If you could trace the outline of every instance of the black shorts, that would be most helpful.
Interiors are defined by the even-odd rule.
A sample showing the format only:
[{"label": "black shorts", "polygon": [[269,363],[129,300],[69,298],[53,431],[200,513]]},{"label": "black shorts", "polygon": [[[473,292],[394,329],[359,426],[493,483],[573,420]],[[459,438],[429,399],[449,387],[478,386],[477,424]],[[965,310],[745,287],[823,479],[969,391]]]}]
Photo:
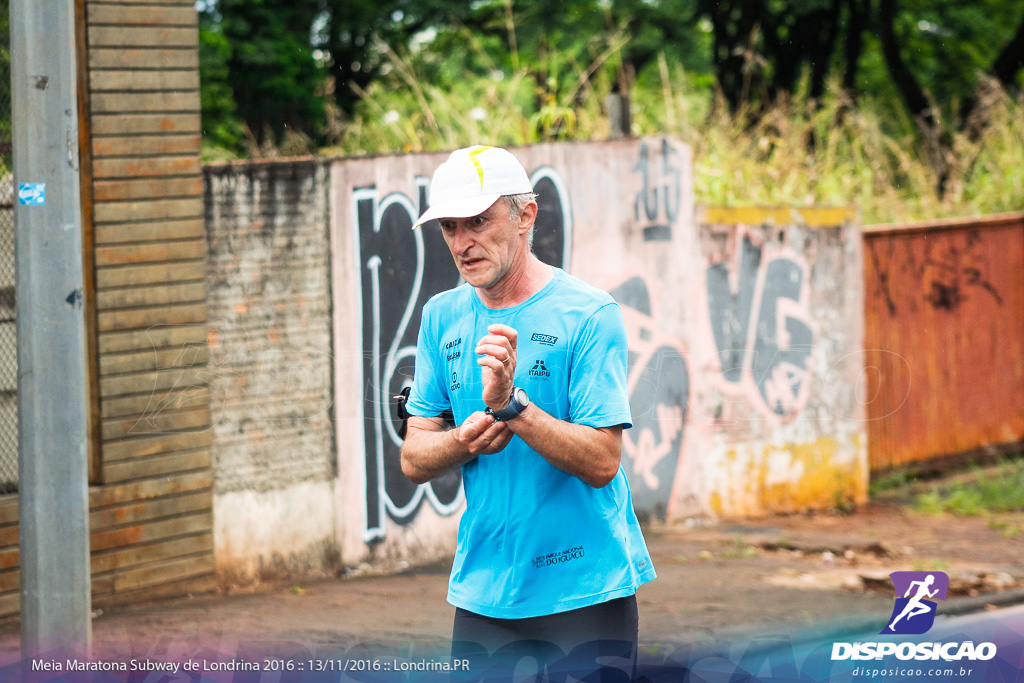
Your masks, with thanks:
[{"label": "black shorts", "polygon": [[637,601],[634,595],[578,609],[551,615],[521,619],[499,619],[482,616],[457,607],[453,629],[452,660],[468,660],[468,667],[457,676],[457,680],[480,681],[521,679],[524,675],[565,680],[566,673],[587,681],[626,682],[633,680],[637,659],[638,625]]}]

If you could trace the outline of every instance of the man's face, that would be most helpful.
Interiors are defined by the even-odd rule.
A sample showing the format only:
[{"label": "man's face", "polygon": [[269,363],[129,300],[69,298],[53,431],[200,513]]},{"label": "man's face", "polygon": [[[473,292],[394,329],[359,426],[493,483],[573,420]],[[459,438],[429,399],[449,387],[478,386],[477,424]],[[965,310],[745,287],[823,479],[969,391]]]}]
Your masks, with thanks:
[{"label": "man's face", "polygon": [[442,233],[463,279],[475,288],[488,289],[501,282],[509,273],[526,264],[527,250],[525,246],[526,235],[536,214],[536,203],[526,205],[518,220],[512,220],[506,200],[501,198],[481,214],[467,218],[441,218],[440,222]]}]

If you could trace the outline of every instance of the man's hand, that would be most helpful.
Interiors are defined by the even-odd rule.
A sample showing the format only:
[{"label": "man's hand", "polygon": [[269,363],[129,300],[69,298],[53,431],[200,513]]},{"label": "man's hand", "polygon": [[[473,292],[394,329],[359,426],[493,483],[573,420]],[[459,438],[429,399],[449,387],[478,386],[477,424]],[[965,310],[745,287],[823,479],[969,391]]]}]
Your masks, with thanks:
[{"label": "man's hand", "polygon": [[477,410],[459,426],[449,430],[441,417],[423,417],[411,416],[408,421],[408,431],[401,449],[401,465],[404,474],[416,484],[423,484],[471,461],[479,455],[495,453],[503,449],[514,435],[504,422],[496,422],[493,417]]},{"label": "man's hand", "polygon": [[495,324],[488,326],[489,334],[481,338],[475,350],[481,357],[477,361],[482,368],[483,392],[482,397],[486,405],[496,412],[507,407],[513,389],[516,364],[517,331],[507,325]]},{"label": "man's hand", "polygon": [[475,455],[495,453],[503,449],[514,435],[504,422],[495,421],[493,417],[481,411],[475,411],[457,429],[456,437],[460,444],[466,447],[469,452]]}]

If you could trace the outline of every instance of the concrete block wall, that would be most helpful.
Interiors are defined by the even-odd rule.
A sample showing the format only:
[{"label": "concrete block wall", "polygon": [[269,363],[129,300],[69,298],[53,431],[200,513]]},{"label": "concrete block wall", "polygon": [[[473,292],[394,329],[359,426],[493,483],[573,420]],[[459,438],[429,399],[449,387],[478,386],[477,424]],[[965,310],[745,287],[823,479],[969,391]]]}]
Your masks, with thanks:
[{"label": "concrete block wall", "polygon": [[[79,77],[86,325],[91,396],[89,518],[93,607],[207,591],[216,587],[213,534],[210,411],[205,376],[207,359],[206,254],[201,181],[197,11],[191,0],[87,0],[79,5]],[[17,494],[0,498],[0,616],[18,612],[20,594]]]},{"label": "concrete block wall", "polygon": [[329,570],[338,560],[334,542],[334,483],[336,472],[332,409],[331,297],[328,230],[329,221],[328,188],[329,162],[297,160],[207,165],[205,169],[205,199],[209,254],[209,367],[214,449],[214,510],[218,573],[227,583]]},{"label": "concrete block wall", "polygon": [[94,294],[94,351],[97,355],[95,394],[98,413],[91,506],[93,605],[100,606],[157,596],[200,592],[215,587],[212,532],[209,405],[202,374],[206,361],[206,253],[201,192],[198,57],[198,19],[194,4],[181,0],[152,4],[118,0],[88,0],[85,4],[88,82],[88,150],[83,155],[83,171],[91,185],[84,194],[93,201],[87,221],[94,244],[87,286]]}]

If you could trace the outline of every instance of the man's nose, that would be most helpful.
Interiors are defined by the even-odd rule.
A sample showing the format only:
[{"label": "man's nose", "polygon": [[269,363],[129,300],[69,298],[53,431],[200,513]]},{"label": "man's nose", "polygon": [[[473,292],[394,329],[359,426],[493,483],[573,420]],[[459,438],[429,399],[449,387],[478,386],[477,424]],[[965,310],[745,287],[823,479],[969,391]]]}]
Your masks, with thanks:
[{"label": "man's nose", "polygon": [[455,233],[452,240],[452,250],[457,255],[462,255],[472,246],[473,241],[468,231],[460,227],[455,230]]}]

